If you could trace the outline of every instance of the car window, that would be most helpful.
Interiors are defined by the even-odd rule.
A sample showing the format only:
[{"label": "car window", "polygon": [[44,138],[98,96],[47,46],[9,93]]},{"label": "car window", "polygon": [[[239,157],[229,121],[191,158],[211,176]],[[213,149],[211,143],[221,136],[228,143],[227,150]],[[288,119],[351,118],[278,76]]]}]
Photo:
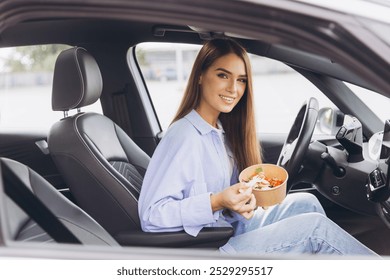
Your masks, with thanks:
[{"label": "car window", "polygon": [[[320,107],[336,107],[321,91],[301,75],[283,63],[270,59],[254,55],[250,55],[253,72],[253,82],[256,112],[257,133],[287,133],[304,101],[310,97],[317,97]],[[147,86],[148,90],[163,130],[167,129],[180,103],[192,65],[200,48],[199,45],[160,43],[141,43],[136,48],[136,57]]]},{"label": "car window", "polygon": [[389,98],[378,93],[359,86],[345,82],[346,85],[365,103],[380,119],[384,121],[388,119],[390,119],[390,110],[389,112],[390,104],[390,98]]},{"label": "car window", "polygon": [[[58,55],[61,51],[70,47],[65,45],[39,45],[37,46],[29,46],[6,48],[0,49],[0,127],[2,131],[11,130],[42,129],[47,130],[54,123],[63,117],[63,112],[53,112],[51,108],[51,97],[53,74],[55,62]],[[82,110],[90,110],[102,113],[100,102],[96,102],[98,103]]]}]

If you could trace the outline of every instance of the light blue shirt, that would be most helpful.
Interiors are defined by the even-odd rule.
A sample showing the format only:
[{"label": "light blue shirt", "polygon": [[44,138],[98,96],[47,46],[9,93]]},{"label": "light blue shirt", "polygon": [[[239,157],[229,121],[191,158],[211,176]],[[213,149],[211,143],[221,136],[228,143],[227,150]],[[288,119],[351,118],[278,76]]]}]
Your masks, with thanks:
[{"label": "light blue shirt", "polygon": [[237,173],[235,167],[232,175],[229,157],[233,156],[226,150],[221,132],[206,122],[196,111],[192,110],[188,115],[172,124],[157,147],[148,167],[143,183],[139,200],[139,212],[142,229],[149,232],[178,231],[183,230],[195,237],[203,227],[220,226],[229,226],[233,222],[242,218],[239,214],[233,212],[233,217],[224,217],[221,211],[212,212],[210,199],[210,195],[221,191],[225,188],[237,182]]}]

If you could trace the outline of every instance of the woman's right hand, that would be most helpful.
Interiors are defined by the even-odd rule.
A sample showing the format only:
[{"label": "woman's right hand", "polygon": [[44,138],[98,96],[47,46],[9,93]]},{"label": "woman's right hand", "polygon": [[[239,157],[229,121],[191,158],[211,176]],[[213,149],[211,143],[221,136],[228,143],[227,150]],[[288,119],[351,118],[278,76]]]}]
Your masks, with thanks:
[{"label": "woman's right hand", "polygon": [[256,208],[256,200],[252,192],[252,188],[247,186],[243,183],[238,183],[234,185],[227,188],[221,192],[211,195],[211,202],[212,212],[217,211],[223,209],[229,209],[238,213],[242,215],[248,219],[252,217],[254,213],[254,209]]}]

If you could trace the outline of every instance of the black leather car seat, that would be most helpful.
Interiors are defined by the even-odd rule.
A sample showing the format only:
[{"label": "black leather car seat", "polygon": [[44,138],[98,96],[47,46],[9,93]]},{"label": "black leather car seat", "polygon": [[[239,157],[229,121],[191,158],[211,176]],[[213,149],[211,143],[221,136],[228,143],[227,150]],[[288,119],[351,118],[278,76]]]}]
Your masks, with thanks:
[{"label": "black leather car seat", "polygon": [[[52,185],[30,168],[16,161],[4,158],[0,158],[1,181],[4,187],[8,180],[6,173],[3,169],[6,167],[20,180],[21,184],[46,206],[54,215],[82,244],[89,245],[99,245],[120,246],[100,225],[81,209],[69,200],[57,190]],[[22,210],[22,208],[7,195],[4,198],[2,208],[5,212],[8,234],[9,239],[14,241],[29,242],[54,242],[53,238],[34,221],[29,214]]]},{"label": "black leather car seat", "polygon": [[[80,112],[72,116],[66,117],[53,125],[49,133],[48,142],[50,153],[69,187],[77,203],[103,226],[113,236],[119,232],[140,227],[137,206],[142,179],[150,159],[127,135],[122,129],[109,119],[101,114],[90,112]],[[52,110],[57,111],[67,111],[92,104],[99,99],[102,91],[102,79],[99,68],[95,60],[85,49],[76,47],[67,50],[61,53],[56,62],[54,74],[52,97]]]},{"label": "black leather car seat", "polygon": [[[120,244],[127,245],[178,247],[186,246],[215,247],[223,245],[234,232],[229,228],[208,228],[202,231],[196,239],[182,232],[174,233],[145,233],[141,230],[138,212],[138,200],[143,178],[150,159],[148,155],[140,149],[122,129],[107,117],[96,113],[90,113],[79,112],[74,115],[65,117],[53,125],[49,133],[48,140],[49,149],[54,161],[69,187],[78,205],[88,213],[110,233]],[[54,72],[52,99],[52,110],[68,112],[68,111],[92,104],[99,99],[103,87],[101,74],[97,62],[84,48],[75,47],[62,52],[57,59]]]}]

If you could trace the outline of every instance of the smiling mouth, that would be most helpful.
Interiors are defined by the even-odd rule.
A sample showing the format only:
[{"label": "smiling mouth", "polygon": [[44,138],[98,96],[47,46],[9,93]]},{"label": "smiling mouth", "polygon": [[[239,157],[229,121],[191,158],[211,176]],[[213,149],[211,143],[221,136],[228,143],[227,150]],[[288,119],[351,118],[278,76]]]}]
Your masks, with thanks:
[{"label": "smiling mouth", "polygon": [[235,98],[225,96],[221,95],[218,96],[226,102],[229,103],[233,103],[235,99]]}]

